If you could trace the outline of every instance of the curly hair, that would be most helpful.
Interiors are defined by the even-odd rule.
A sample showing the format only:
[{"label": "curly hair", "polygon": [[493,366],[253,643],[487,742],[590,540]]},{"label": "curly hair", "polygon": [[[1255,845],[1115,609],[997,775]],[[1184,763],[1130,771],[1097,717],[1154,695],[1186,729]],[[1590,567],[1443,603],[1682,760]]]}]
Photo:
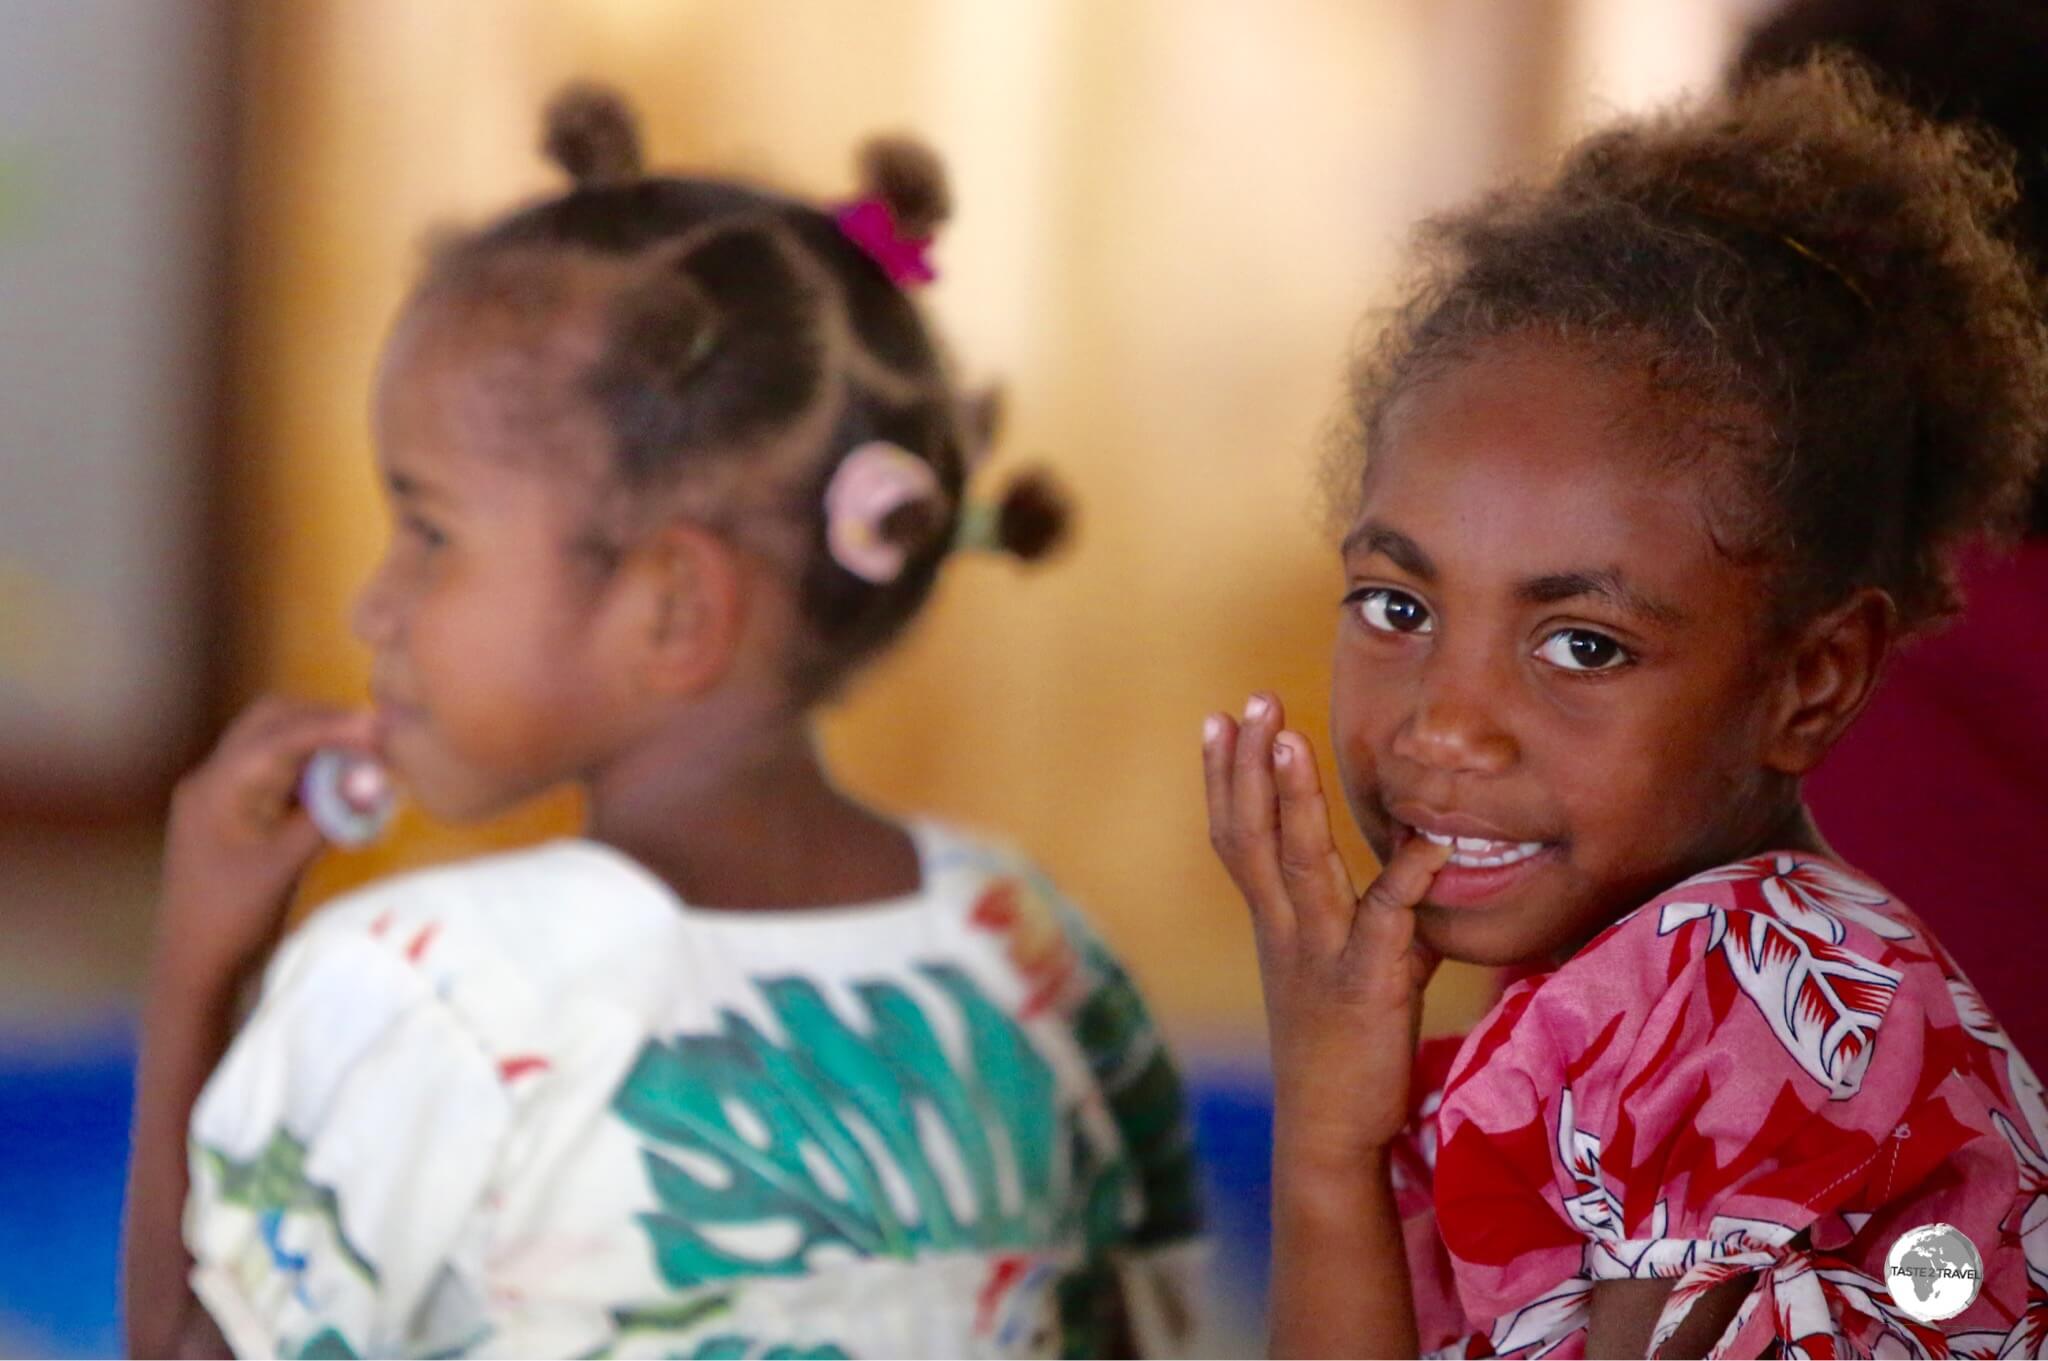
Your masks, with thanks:
[{"label": "curly hair", "polygon": [[[573,376],[568,403],[595,411],[609,437],[613,482],[628,499],[645,503],[649,492],[785,566],[797,586],[806,627],[786,670],[793,694],[805,704],[827,697],[857,666],[896,638],[923,604],[955,539],[970,467],[993,435],[982,415],[994,405],[958,389],[922,316],[890,276],[820,207],[770,191],[721,179],[649,175],[643,170],[636,119],[616,93],[576,84],[558,94],[546,113],[542,149],[574,182],[569,190],[439,244],[413,298],[484,301],[546,325],[563,306],[562,265],[573,257],[608,262],[610,280],[596,353]],[[824,493],[844,456],[874,439],[892,442],[931,465],[944,503],[901,507],[878,527],[906,552],[901,575],[879,584],[847,571],[828,549]],[[861,196],[885,206],[899,233],[928,238],[951,208],[943,170],[928,149],[902,138],[884,138],[860,150]],[[992,520],[995,545],[1025,559],[1041,556],[1059,540],[1066,503],[1043,477],[1017,478]]]},{"label": "curly hair", "polygon": [[[1867,63],[1888,88],[1936,120],[1976,122],[2013,148],[2020,198],[2013,224],[2016,240],[2038,265],[2048,265],[2048,84],[2038,77],[2048,51],[2048,8],[2029,0],[1791,0],[1750,33],[1738,53],[1730,79],[1740,82],[1798,65],[1824,51],[1840,49]],[[2028,526],[2029,535],[2048,536],[2048,474],[2035,480]]]},{"label": "curly hair", "polygon": [[2008,151],[1974,127],[1935,124],[1883,92],[1860,66],[1823,57],[1690,107],[1618,125],[1578,143],[1548,183],[1505,190],[1423,227],[1421,279],[1357,374],[1354,428],[1330,470],[1342,497],[1352,499],[1392,402],[1419,380],[1489,341],[1534,334],[1647,374],[1681,429],[1671,454],[1707,464],[1710,523],[1724,550],[1773,568],[1775,624],[1786,628],[1867,585],[1889,592],[1907,633],[1934,627],[1958,608],[1952,554],[1964,540],[2015,533],[2048,436],[2048,343],[2039,278],[2001,233],[2017,200]]}]

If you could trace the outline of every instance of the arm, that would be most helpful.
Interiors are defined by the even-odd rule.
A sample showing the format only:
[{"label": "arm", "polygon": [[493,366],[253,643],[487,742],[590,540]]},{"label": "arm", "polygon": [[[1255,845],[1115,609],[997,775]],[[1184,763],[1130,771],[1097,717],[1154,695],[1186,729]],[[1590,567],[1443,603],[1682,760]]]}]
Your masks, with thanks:
[{"label": "arm", "polygon": [[1272,1351],[1275,1356],[1414,1356],[1419,1346],[1404,1243],[1390,1185],[1385,1154],[1329,1160],[1289,1145],[1276,1130],[1274,1162],[1274,1260],[1271,1297]]},{"label": "arm", "polygon": [[185,1133],[193,1104],[232,1038],[233,979],[209,979],[160,949],[152,970],[142,1021],[143,1045],[138,1073],[135,1123],[126,1204],[124,1287],[128,1351],[135,1356],[228,1356],[230,1352],[185,1284],[190,1262],[181,1237],[182,1213],[188,1188]]},{"label": "arm", "polygon": [[367,747],[374,736],[368,717],[270,699],[255,706],[231,727],[212,756],[178,786],[168,822],[163,890],[145,1004],[124,1236],[124,1310],[129,1351],[136,1355],[228,1355],[224,1342],[186,1284],[190,1262],[181,1238],[187,1190],[186,1131],[195,1101],[232,1039],[235,1000],[276,939],[293,886],[322,844],[318,832],[291,800],[300,769],[313,751],[327,745]]},{"label": "arm", "polygon": [[[1590,1358],[1647,1357],[1650,1342],[1666,1300],[1677,1283],[1676,1278],[1602,1281],[1595,1285],[1591,1295],[1586,1355]],[[1699,1297],[1658,1355],[1665,1358],[1697,1358],[1706,1356],[1735,1315],[1756,1279],[1751,1273],[1716,1284]]]},{"label": "arm", "polygon": [[1415,910],[1450,850],[1417,837],[1397,851],[1361,898],[1335,850],[1311,749],[1301,735],[1283,731],[1279,702],[1265,696],[1249,707],[1242,728],[1220,716],[1211,719],[1204,746],[1212,841],[1251,909],[1269,1023],[1275,1079],[1275,1237],[1272,1348],[1275,1355],[1410,1356],[1419,1350],[1415,1310],[1389,1172],[1390,1148],[1405,1124],[1422,990],[1438,961],[1415,937]]}]

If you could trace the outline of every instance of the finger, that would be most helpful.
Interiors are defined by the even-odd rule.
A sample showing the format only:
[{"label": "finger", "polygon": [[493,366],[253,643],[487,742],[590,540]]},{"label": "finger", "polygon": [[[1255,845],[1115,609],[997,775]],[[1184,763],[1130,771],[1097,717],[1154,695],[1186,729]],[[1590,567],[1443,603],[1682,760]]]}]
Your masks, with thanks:
[{"label": "finger", "polygon": [[1329,815],[1310,743],[1299,733],[1281,732],[1274,741],[1274,777],[1279,811],[1278,858],[1283,882],[1304,930],[1315,930],[1333,943],[1341,943],[1349,930],[1351,918],[1357,907],[1357,894],[1331,834]]},{"label": "finger", "polygon": [[1448,860],[1452,849],[1417,836],[1396,851],[1367,890],[1354,919],[1345,952],[1376,961],[1402,961],[1407,974],[1406,985],[1416,999],[1440,962],[1440,956],[1417,936],[1415,908],[1423,901],[1434,878]]},{"label": "finger", "polygon": [[237,754],[232,771],[236,805],[263,823],[276,824],[292,805],[305,764],[315,752],[328,746],[368,752],[374,750],[376,731],[374,714],[323,709],[299,712],[281,719],[259,738],[252,737]]},{"label": "finger", "polygon": [[1271,883],[1247,871],[1248,856],[1238,832],[1234,799],[1236,746],[1240,736],[1239,724],[1227,715],[1213,714],[1204,722],[1204,779],[1212,847],[1250,908],[1256,928],[1262,938],[1277,924],[1284,924],[1292,918],[1286,907],[1284,891],[1276,891]]},{"label": "finger", "polygon": [[338,707],[267,693],[258,698],[233,721],[221,739],[219,750],[224,753],[265,746],[281,732],[315,715],[339,715],[350,711]]},{"label": "finger", "polygon": [[1234,847],[1228,838],[1231,827],[1231,767],[1237,736],[1237,725],[1229,716],[1219,713],[1206,716],[1203,726],[1203,767],[1207,816],[1212,847],[1227,869],[1235,876]]},{"label": "finger", "polygon": [[1278,809],[1272,770],[1272,744],[1283,715],[1276,697],[1261,692],[1249,698],[1231,759],[1230,836],[1236,850],[1239,885],[1273,923],[1291,927],[1295,916],[1278,863]]},{"label": "finger", "polygon": [[287,867],[300,867],[325,848],[328,841],[306,809],[295,807],[286,812],[275,825],[272,846],[278,862]]},{"label": "finger", "polygon": [[253,701],[232,719],[221,732],[214,743],[211,755],[217,757],[225,755],[247,740],[251,732],[259,729],[274,719],[282,700],[278,695],[264,694]]},{"label": "finger", "polygon": [[1397,849],[1367,889],[1364,900],[1366,905],[1381,911],[1412,912],[1423,900],[1437,873],[1448,863],[1454,847],[1431,841],[1418,834]]}]

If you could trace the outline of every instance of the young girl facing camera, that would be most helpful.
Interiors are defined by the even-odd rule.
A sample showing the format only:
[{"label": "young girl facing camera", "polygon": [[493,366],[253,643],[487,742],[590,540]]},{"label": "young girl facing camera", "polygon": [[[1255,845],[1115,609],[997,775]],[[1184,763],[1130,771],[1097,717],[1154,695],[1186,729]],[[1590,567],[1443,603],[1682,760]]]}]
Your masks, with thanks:
[{"label": "young girl facing camera", "polygon": [[[379,467],[398,526],[355,617],[373,653],[371,715],[259,704],[181,787],[173,812],[141,1082],[128,1263],[130,1337],[140,1355],[225,1343],[243,1355],[1002,1355],[1174,1348],[1188,1317],[1175,1285],[1198,1225],[1191,1146],[1176,1078],[1131,983],[1055,888],[1021,857],[921,819],[900,825],[839,792],[815,752],[809,714],[907,626],[954,544],[979,539],[1034,557],[1058,530],[1059,508],[1036,483],[985,509],[962,497],[985,436],[907,297],[947,198],[930,154],[902,142],[869,149],[867,195],[836,213],[725,181],[644,176],[628,115],[612,98],[580,91],[557,103],[547,141],[576,187],[442,248],[402,311],[383,357],[373,409]],[[325,747],[376,755],[431,813],[475,818],[570,780],[588,793],[585,836],[382,882],[324,909],[277,951],[248,1024],[232,1036],[232,998],[265,954],[318,835],[290,795],[308,756]]]},{"label": "young girl facing camera", "polygon": [[[2012,198],[2004,163],[1964,133],[1935,130],[1844,69],[1816,65],[1707,106],[1592,136],[1543,187],[1502,193],[1433,226],[1429,273],[1364,375],[1357,463],[1343,470],[1345,596],[1334,657],[1332,738],[1349,808],[1384,865],[1361,898],[1334,852],[1310,746],[1268,694],[1206,726],[1205,761],[1214,842],[1253,911],[1276,1074],[1274,1340],[1286,1355],[2040,1355],[2048,1342],[2048,1121],[2039,1084],[1917,913],[1832,858],[1799,787],[1865,702],[1894,641],[1930,630],[1955,610],[1951,555],[2016,521],[2048,420],[2048,356],[2034,283],[1991,229]],[[1423,983],[1446,956],[1525,972],[1463,1040],[1416,1046]]]}]

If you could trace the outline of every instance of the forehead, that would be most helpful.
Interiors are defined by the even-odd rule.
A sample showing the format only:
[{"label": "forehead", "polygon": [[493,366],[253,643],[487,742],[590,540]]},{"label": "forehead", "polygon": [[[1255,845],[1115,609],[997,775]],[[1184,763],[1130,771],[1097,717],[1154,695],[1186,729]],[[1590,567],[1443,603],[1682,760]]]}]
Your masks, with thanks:
[{"label": "forehead", "polygon": [[603,345],[604,280],[570,262],[533,263],[517,276],[465,281],[461,288],[427,289],[409,302],[395,325],[381,360],[372,404],[380,465],[385,467],[439,465],[443,471],[545,473],[587,483],[608,471],[609,446],[600,415],[582,393],[582,382]]},{"label": "forehead", "polygon": [[1562,344],[1496,343],[1452,363],[1404,393],[1388,411],[1362,480],[1358,519],[1395,528],[1437,556],[1464,560],[1468,569],[1495,565],[1521,572],[1620,567],[1644,572],[1658,565],[1700,567],[1720,558],[1707,528],[1699,479],[1676,444],[1682,424],[1664,412],[1647,373],[1596,359]]}]

